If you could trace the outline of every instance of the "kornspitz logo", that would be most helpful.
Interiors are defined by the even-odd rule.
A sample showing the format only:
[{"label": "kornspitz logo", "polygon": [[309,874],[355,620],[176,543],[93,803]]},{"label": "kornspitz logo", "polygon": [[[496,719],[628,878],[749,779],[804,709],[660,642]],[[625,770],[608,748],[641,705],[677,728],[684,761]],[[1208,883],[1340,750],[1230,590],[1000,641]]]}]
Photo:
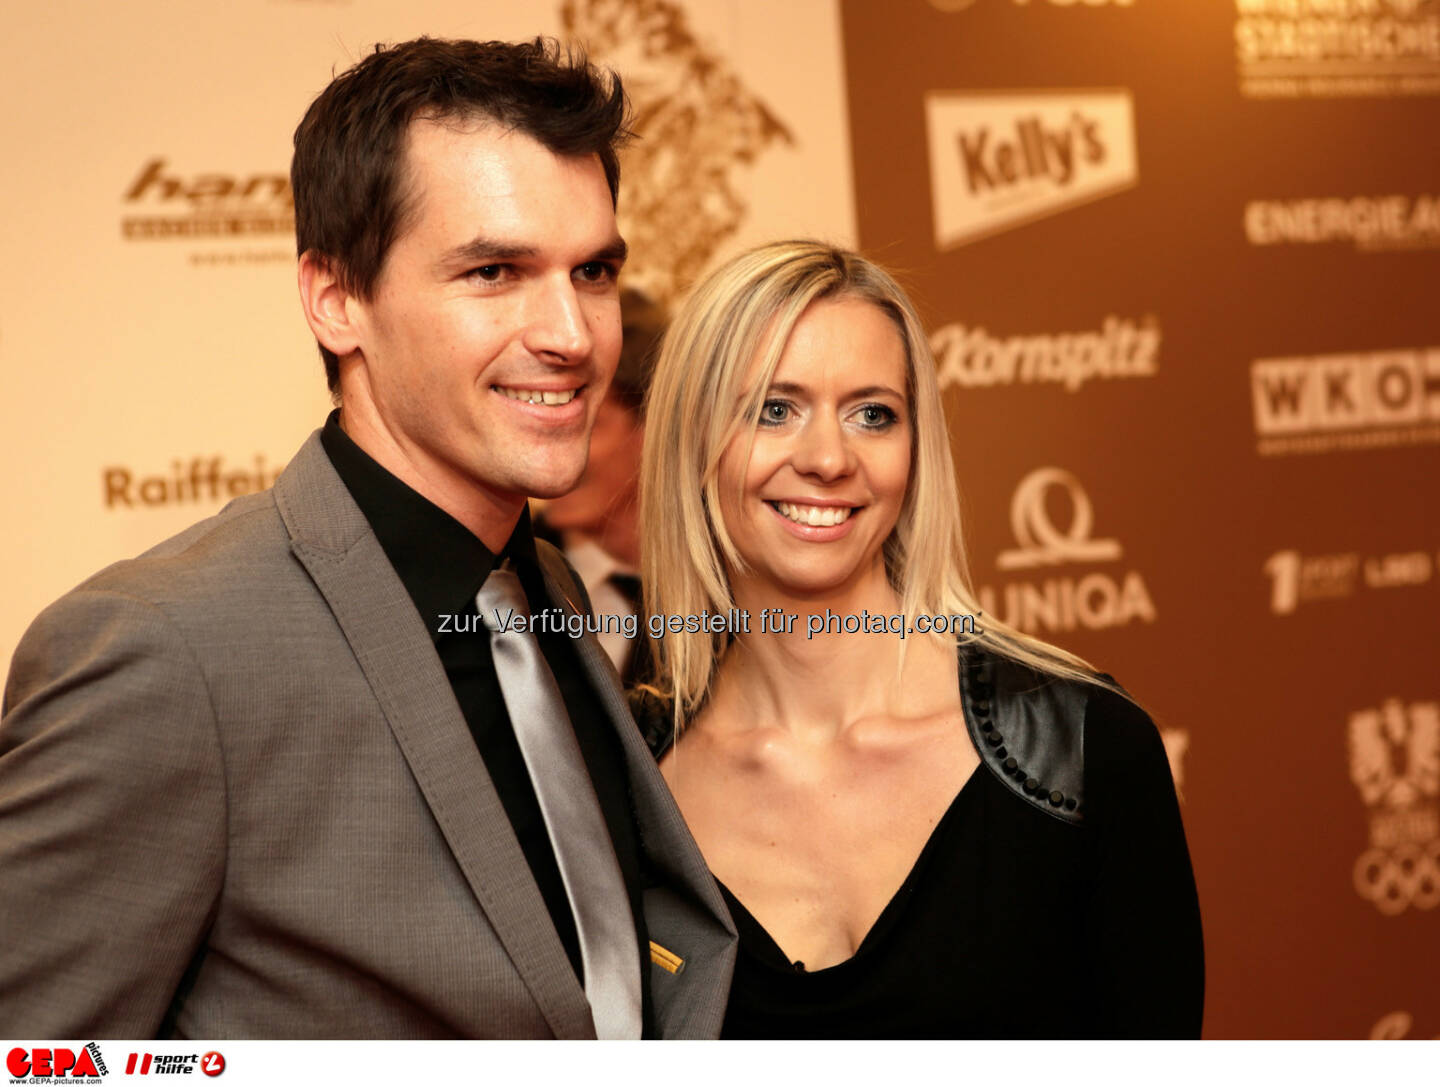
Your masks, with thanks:
[{"label": "kornspitz logo", "polygon": [[[1059,571],[1048,577],[1011,581],[997,590],[991,586],[981,587],[979,595],[984,612],[1028,633],[1114,628],[1134,621],[1155,622],[1157,612],[1139,571],[1096,570],[1075,575]],[[1117,563],[1124,553],[1119,539],[1094,536],[1095,511],[1088,495],[1074,474],[1057,467],[1043,467],[1028,474],[1017,487],[1011,502],[1011,524],[1018,546],[998,553],[995,566],[1001,571],[1027,571],[1042,568]]]},{"label": "kornspitz logo", "polygon": [[22,1083],[34,1080],[65,1079],[100,1079],[108,1072],[97,1044],[92,1041],[77,1052],[67,1048],[28,1048],[16,1047],[8,1051],[6,1065],[12,1083]]},{"label": "kornspitz logo", "polygon": [[1398,915],[1408,908],[1431,909],[1440,903],[1440,702],[1405,702],[1391,697],[1378,708],[1352,712],[1347,726],[1351,777],[1370,814],[1370,846],[1356,861],[1353,872],[1355,889],[1384,915]]},{"label": "kornspitz logo", "polygon": [[1127,189],[1138,183],[1132,101],[1127,90],[1088,90],[1069,92],[930,92],[925,101],[929,151],[934,243],[938,250],[953,248]]},{"label": "kornspitz logo", "polygon": [[1155,376],[1162,332],[1154,316],[1139,321],[1106,316],[1098,330],[997,337],[983,328],[954,323],[939,327],[930,337],[942,390],[955,385],[966,389],[1023,384],[1050,384],[1074,393],[1090,382]]}]

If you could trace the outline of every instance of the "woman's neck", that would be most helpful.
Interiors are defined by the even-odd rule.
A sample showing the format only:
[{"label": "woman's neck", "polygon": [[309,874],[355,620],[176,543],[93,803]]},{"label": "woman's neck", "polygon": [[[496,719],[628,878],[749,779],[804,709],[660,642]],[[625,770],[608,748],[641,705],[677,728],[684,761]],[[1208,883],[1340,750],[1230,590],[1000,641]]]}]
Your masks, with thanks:
[{"label": "woman's neck", "polygon": [[[881,568],[839,592],[813,596],[787,594],[737,578],[734,595],[738,606],[751,612],[749,631],[728,649],[716,679],[706,713],[727,728],[776,727],[816,743],[836,739],[855,722],[882,715],[902,715],[925,712],[938,694],[918,677],[935,675],[937,648],[930,638],[912,635],[902,641],[905,621],[899,599]],[[953,664],[940,674],[953,676]]]}]

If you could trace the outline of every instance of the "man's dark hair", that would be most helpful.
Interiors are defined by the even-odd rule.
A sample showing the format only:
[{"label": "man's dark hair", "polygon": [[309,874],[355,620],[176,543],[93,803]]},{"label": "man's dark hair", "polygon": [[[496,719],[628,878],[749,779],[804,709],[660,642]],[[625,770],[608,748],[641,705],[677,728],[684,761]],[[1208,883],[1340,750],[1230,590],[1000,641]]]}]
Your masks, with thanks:
[{"label": "man's dark hair", "polygon": [[[324,259],[347,290],[369,299],[390,247],[406,227],[413,203],[403,174],[408,126],[417,118],[444,120],[488,119],[509,130],[523,132],[560,156],[598,154],[614,201],[618,195],[619,167],[617,148],[628,138],[626,101],[619,76],[593,67],[581,51],[568,49],[552,38],[520,43],[459,41],[424,38],[388,47],[383,46],[331,82],[310,107],[295,133],[291,172],[298,254],[314,251]],[[322,345],[320,349],[331,393],[338,389],[338,358]]]}]

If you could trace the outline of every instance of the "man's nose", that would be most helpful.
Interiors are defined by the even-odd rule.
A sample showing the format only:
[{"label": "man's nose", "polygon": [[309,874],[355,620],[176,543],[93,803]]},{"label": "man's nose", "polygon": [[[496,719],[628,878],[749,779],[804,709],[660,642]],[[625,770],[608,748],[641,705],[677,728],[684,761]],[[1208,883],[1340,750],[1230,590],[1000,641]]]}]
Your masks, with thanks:
[{"label": "man's nose", "polygon": [[827,481],[843,477],[854,470],[854,457],[840,421],[825,414],[820,414],[806,423],[797,436],[797,443],[792,456],[792,465],[801,474]]},{"label": "man's nose", "polygon": [[594,338],[586,311],[574,285],[567,276],[562,283],[547,279],[537,283],[528,304],[526,346],[533,354],[559,363],[575,363],[588,358],[594,347]]}]

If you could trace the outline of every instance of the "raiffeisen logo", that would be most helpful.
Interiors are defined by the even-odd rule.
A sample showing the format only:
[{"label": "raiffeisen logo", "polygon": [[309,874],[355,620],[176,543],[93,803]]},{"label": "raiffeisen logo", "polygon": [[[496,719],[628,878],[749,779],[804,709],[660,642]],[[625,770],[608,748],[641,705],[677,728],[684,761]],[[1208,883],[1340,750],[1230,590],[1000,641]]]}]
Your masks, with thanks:
[{"label": "raiffeisen logo", "polygon": [[170,165],[164,157],[155,157],[144,163],[122,196],[126,209],[121,221],[121,235],[128,240],[206,240],[292,234],[294,229],[294,207],[288,177],[282,173],[260,173],[241,176],[218,173],[184,174]]},{"label": "raiffeisen logo", "polygon": [[1063,92],[930,92],[925,101],[929,151],[934,245],[942,251],[1123,191],[1139,183],[1130,92],[1118,89]]},{"label": "raiffeisen logo", "polygon": [[[1093,570],[1074,575],[1058,569],[1040,578],[1012,581],[999,588],[983,585],[978,593],[983,612],[1027,633],[1064,632],[1079,629],[1107,629],[1135,622],[1155,623],[1157,612],[1141,574],[1136,570],[1118,571]],[[1087,493],[1073,474],[1057,467],[1044,467],[1029,473],[1016,489],[1011,504],[1011,524],[1019,546],[999,553],[995,564],[1001,571],[1028,571],[1047,567],[1117,563],[1123,556],[1122,544],[1115,538],[1093,538],[1094,510]],[[1058,524],[1061,502],[1050,503],[1051,492],[1063,494],[1068,506],[1068,523]]]}]

